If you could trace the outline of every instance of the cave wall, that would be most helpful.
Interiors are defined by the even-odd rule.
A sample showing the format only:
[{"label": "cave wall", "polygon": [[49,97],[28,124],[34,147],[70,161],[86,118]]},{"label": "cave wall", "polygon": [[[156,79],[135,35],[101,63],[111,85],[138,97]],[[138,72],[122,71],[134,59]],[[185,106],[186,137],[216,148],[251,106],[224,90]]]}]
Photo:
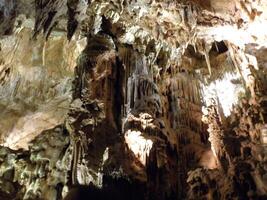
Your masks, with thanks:
[{"label": "cave wall", "polygon": [[[251,27],[266,24],[265,5],[263,1],[207,1],[185,1],[181,2],[165,1],[87,1],[83,0],[45,1],[12,1],[0,0],[0,106],[1,110],[0,133],[1,144],[0,155],[0,198],[5,199],[63,199],[73,187],[83,189],[88,197],[94,194],[100,199],[114,198],[119,199],[262,199],[266,198],[265,176],[266,146],[266,59],[264,58],[266,33],[262,31],[254,32]],[[34,14],[28,10],[35,10]]]}]

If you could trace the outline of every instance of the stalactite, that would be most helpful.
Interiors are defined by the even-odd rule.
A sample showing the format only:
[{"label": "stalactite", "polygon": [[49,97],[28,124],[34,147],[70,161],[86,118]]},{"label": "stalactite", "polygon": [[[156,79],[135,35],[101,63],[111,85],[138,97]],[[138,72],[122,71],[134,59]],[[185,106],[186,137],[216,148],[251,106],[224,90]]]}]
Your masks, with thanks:
[{"label": "stalactite", "polygon": [[209,73],[211,76],[212,71],[211,70],[211,66],[210,61],[209,54],[206,49],[205,50],[204,54],[205,58]]},{"label": "stalactite", "polygon": [[77,168],[79,160],[79,151],[78,142],[74,142],[73,146],[72,161],[72,171],[71,169],[72,177],[71,175],[72,184],[74,184],[74,185],[78,184],[77,175]]},{"label": "stalactite", "polygon": [[46,59],[45,61],[46,57],[46,41],[44,41],[42,53],[42,62],[43,66],[46,66]]}]

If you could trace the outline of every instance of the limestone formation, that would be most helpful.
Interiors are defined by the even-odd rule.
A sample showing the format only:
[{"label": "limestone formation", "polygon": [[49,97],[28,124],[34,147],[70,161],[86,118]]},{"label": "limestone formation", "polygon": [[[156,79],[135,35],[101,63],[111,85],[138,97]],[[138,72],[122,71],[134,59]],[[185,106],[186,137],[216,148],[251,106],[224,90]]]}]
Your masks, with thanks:
[{"label": "limestone formation", "polygon": [[267,46],[267,3],[263,0],[184,0],[178,1],[166,0],[0,0],[0,199],[32,200],[93,199],[167,200],[195,199],[267,199],[267,193],[267,102],[267,61],[265,57]]}]

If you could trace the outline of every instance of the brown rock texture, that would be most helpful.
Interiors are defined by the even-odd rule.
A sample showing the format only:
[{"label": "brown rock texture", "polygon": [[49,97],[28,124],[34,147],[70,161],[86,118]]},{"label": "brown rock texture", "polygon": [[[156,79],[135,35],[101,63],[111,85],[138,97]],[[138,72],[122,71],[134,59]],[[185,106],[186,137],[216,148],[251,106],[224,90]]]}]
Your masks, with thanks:
[{"label": "brown rock texture", "polygon": [[265,56],[267,49],[267,3],[262,0],[237,0],[233,1],[221,0],[185,0],[179,1],[155,0],[0,0],[0,183],[0,199],[46,200],[101,199],[159,200],[202,199],[267,199],[266,175],[267,147],[267,60]]}]

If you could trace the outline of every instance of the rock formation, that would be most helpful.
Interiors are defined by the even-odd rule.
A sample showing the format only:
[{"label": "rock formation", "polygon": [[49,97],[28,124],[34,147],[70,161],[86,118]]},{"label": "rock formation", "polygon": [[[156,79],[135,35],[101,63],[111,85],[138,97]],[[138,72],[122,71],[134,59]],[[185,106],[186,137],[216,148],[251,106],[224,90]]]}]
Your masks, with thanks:
[{"label": "rock formation", "polygon": [[135,199],[153,200],[198,199],[267,199],[267,123],[267,61],[265,57],[267,46],[267,3],[262,0],[208,0],[184,0],[178,1],[156,0],[0,0],[0,187],[0,199],[46,200],[75,199]]}]

